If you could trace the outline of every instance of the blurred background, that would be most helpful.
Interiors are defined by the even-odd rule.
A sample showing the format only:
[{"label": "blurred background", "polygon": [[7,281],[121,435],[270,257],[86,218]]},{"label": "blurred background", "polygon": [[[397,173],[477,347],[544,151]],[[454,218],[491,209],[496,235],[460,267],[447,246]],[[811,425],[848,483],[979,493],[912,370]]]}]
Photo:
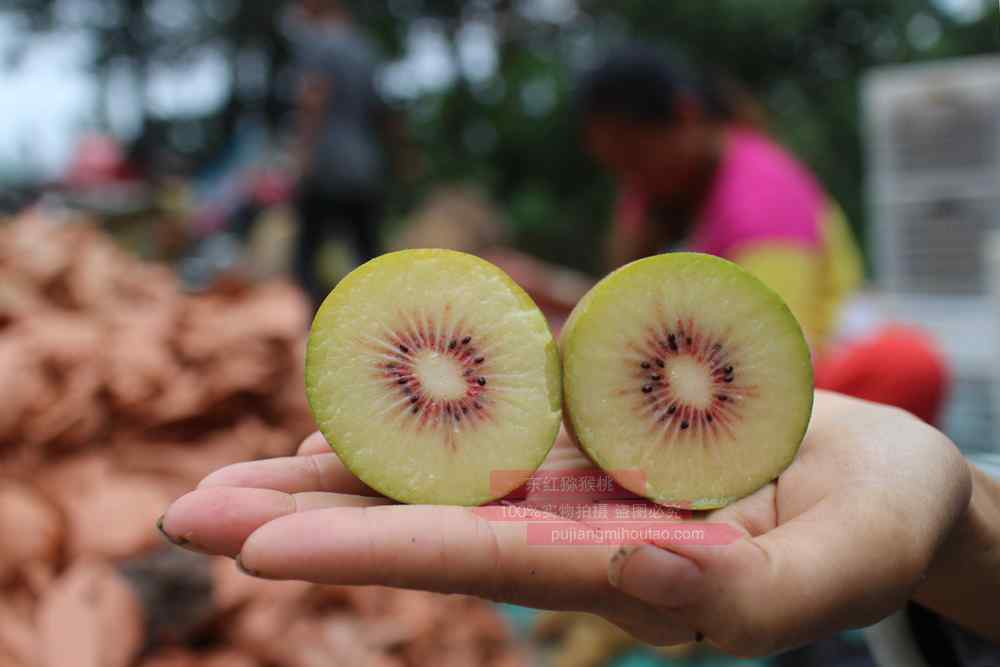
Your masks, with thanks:
[{"label": "blurred background", "polygon": [[[161,550],[152,526],[164,506],[210,470],[233,461],[288,454],[313,427],[301,391],[302,343],[317,298],[367,256],[402,247],[451,247],[488,256],[522,282],[557,327],[580,295],[609,268],[608,243],[621,216],[619,178],[593,154],[576,82],[602,58],[629,41],[666,46],[694,77],[724,91],[764,134],[800,161],[840,209],[861,258],[862,280],[836,316],[831,341],[864,341],[889,327],[933,363],[932,374],[907,381],[936,387],[926,416],[987,465],[996,458],[1000,408],[995,387],[1000,292],[1000,9],[989,0],[719,0],[660,2],[577,0],[398,0],[332,3],[217,0],[5,0],[0,9],[0,423],[0,664],[63,666],[89,650],[94,665],[533,664],[728,664],[703,647],[653,653],[596,621],[400,591],[335,589],[251,582],[224,563]],[[861,634],[769,664],[870,664]],[[824,374],[831,388],[862,386],[857,365],[888,348],[870,343],[867,356]],[[326,44],[323,27],[341,29],[339,47]],[[344,219],[337,225],[313,221],[332,210]],[[315,174],[349,185],[332,189]]]}]

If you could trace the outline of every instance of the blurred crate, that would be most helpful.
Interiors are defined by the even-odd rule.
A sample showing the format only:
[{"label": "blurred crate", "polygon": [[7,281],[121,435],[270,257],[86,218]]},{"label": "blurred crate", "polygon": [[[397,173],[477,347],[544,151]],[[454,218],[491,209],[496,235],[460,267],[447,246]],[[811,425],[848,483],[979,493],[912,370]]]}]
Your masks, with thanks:
[{"label": "blurred crate", "polygon": [[919,200],[876,203],[874,207],[875,238],[876,264],[880,288],[892,294],[912,296],[980,297],[969,302],[970,306],[981,305],[982,298],[988,295],[987,273],[983,249],[990,234],[1000,226],[1000,196],[987,198],[973,197],[941,196]]},{"label": "blurred crate", "polygon": [[986,57],[875,69],[865,80],[863,96],[868,157],[868,189],[871,241],[878,284],[887,317],[919,325],[934,335],[946,351],[955,371],[955,382],[943,427],[967,451],[1000,450],[1000,390],[995,389],[1000,368],[997,360],[1000,342],[1000,297],[995,298],[990,263],[986,251],[991,237],[1000,227],[1000,57]]},{"label": "blurred crate", "polygon": [[870,161],[869,184],[874,201],[918,200],[939,195],[987,196],[996,194],[1000,167],[1000,58],[991,56],[875,69],[864,80],[863,98]]}]

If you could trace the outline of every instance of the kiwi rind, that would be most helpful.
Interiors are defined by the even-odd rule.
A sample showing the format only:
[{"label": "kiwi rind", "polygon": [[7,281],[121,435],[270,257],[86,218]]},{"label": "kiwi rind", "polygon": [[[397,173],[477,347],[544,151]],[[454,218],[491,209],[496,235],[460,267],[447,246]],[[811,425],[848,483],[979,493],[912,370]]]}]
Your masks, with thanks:
[{"label": "kiwi rind", "polygon": [[[576,347],[575,333],[581,322],[586,322],[593,305],[598,300],[609,296],[614,298],[614,277],[621,273],[640,270],[655,271],[666,276],[673,272],[699,270],[716,272],[733,272],[755,285],[763,300],[768,301],[797,335],[793,337],[800,349],[790,351],[789,355],[803,360],[803,369],[808,375],[808,386],[813,387],[813,373],[810,350],[800,325],[787,305],[778,294],[750,272],[737,264],[719,257],[700,253],[678,252],[646,257],[627,264],[604,277],[579,301],[564,325],[559,340],[564,372],[563,393],[563,412],[567,432],[582,451],[598,466],[614,477],[615,470],[600,453],[601,448],[579,436],[579,430],[573,410],[575,386],[566,380]],[[630,491],[663,505],[698,510],[707,510],[720,508],[752,493],[781,475],[794,460],[807,431],[811,414],[814,395],[810,389],[809,403],[795,445],[772,479],[741,495],[719,497],[677,498],[667,490],[644,488],[633,488],[626,479],[616,479],[619,483]]]},{"label": "kiwi rind", "polygon": [[365,484],[382,495],[402,503],[419,504],[455,504],[467,506],[478,506],[506,496],[526,480],[529,474],[541,466],[558,436],[562,421],[562,369],[558,345],[544,316],[533,300],[513,279],[497,266],[474,255],[446,249],[412,249],[384,254],[361,265],[341,280],[322,303],[313,320],[312,331],[352,288],[377,273],[392,270],[405,271],[407,263],[422,259],[444,259],[454,263],[486,267],[511,291],[519,304],[538,318],[548,335],[548,340],[545,345],[545,376],[550,407],[555,416],[544,440],[547,444],[536,459],[524,467],[525,479],[519,480],[508,474],[510,488],[491,487],[491,493],[460,499],[448,499],[444,502],[424,496],[419,489],[394,489],[384,484],[373,475],[352,465],[352,453],[339,444],[337,435],[318,415],[322,414],[321,403],[325,398],[313,390],[320,368],[313,362],[319,342],[316,336],[310,335],[307,343],[305,379],[307,401],[318,422],[319,430],[347,468]]}]

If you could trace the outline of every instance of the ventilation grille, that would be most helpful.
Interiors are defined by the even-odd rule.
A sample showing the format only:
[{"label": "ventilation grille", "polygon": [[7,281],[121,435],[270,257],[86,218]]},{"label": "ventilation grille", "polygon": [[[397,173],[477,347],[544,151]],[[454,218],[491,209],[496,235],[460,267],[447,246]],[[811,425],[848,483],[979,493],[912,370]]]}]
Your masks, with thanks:
[{"label": "ventilation grille", "polygon": [[902,94],[894,101],[889,120],[890,128],[890,149],[892,162],[904,176],[928,170],[958,170],[992,168],[998,156],[997,144],[1000,139],[1000,127],[997,111],[1000,106],[1000,86],[994,99],[956,85],[944,86],[929,82],[927,90]]},{"label": "ventilation grille", "polygon": [[966,453],[987,452],[1000,452],[999,440],[996,429],[1000,426],[1000,422],[995,411],[990,378],[983,377],[959,377],[954,380],[941,425],[942,430]]},{"label": "ventilation grille", "polygon": [[1000,58],[989,57],[949,61],[916,66],[896,66],[877,69],[865,80],[864,99],[871,175],[876,201],[885,201],[936,196],[942,184],[960,191],[976,191],[983,197],[995,191],[1000,173]]},{"label": "ventilation grille", "polygon": [[987,293],[986,266],[984,252],[991,231],[997,228],[1000,201],[943,198],[929,201],[901,203],[883,207],[880,223],[886,226],[880,239],[883,253],[891,255],[881,268],[888,288],[897,293],[934,295],[981,296]]}]

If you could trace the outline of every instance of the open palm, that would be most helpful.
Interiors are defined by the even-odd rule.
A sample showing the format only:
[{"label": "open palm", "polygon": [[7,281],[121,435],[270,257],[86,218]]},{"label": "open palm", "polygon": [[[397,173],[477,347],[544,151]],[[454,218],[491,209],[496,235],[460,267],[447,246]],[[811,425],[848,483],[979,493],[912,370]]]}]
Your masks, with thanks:
[{"label": "open palm", "polygon": [[[759,656],[884,617],[906,601],[968,501],[970,482],[962,456],[944,436],[903,412],[818,391],[812,422],[798,457],[778,481],[725,508],[690,518],[696,522],[725,522],[743,536],[726,545],[666,544],[621,548],[616,545],[548,546],[529,544],[524,523],[489,520],[471,508],[395,504],[367,488],[345,468],[318,433],[305,440],[297,456],[232,465],[214,473],[169,508],[162,521],[163,531],[176,543],[207,553],[236,556],[244,569],[260,577],[352,585],[383,585],[471,595],[538,608],[583,611],[601,615],[646,642],[671,645],[703,636],[729,653]],[[587,467],[590,463],[563,437],[545,462],[548,469]]]}]

